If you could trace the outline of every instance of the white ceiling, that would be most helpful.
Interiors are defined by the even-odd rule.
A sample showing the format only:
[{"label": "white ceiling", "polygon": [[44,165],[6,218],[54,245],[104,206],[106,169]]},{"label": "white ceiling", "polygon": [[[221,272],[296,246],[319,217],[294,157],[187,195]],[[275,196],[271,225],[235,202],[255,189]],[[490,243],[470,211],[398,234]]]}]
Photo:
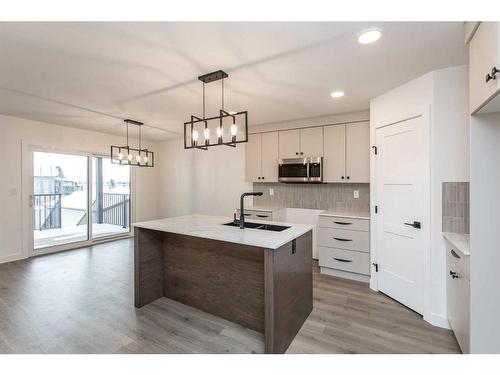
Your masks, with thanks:
[{"label": "white ceiling", "polygon": [[[429,71],[466,62],[463,41],[463,24],[459,22],[377,23],[355,23],[333,22],[311,23],[106,23],[0,23],[0,113],[35,120],[111,133],[121,133],[123,127],[120,119],[132,118],[171,132],[148,128],[146,137],[153,140],[165,139],[182,133],[184,124],[191,114],[199,115],[201,111],[201,84],[196,78],[200,75],[221,68],[231,75],[226,81],[226,110],[248,110],[250,125],[367,109],[371,98]],[[207,113],[215,115],[220,105],[220,85],[218,81],[207,86]],[[363,29],[380,27],[384,34],[379,41],[370,45],[359,45],[356,38]],[[345,97],[334,100],[329,95],[332,90],[345,90]]]}]

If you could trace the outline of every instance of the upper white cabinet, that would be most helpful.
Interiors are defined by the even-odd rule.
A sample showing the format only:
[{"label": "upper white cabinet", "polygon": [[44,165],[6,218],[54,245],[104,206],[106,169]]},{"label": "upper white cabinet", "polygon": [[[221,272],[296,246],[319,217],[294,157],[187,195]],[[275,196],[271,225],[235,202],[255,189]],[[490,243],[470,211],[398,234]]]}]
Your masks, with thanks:
[{"label": "upper white cabinet", "polygon": [[300,150],[301,156],[314,157],[323,156],[323,127],[315,127],[311,128],[300,129]]},{"label": "upper white cabinet", "polygon": [[345,163],[346,159],[345,144],[346,139],[345,135],[346,127],[343,123],[342,125],[328,126],[324,128],[324,153],[323,166],[324,182],[341,182],[345,181]]},{"label": "upper white cabinet", "polygon": [[279,131],[279,158],[283,159],[288,158],[293,158],[300,157],[300,130],[290,130],[286,131]]},{"label": "upper white cabinet", "polygon": [[369,122],[356,123],[328,126],[324,128],[324,164],[323,168],[324,176],[324,182],[339,182],[368,183],[370,179],[369,158],[370,147],[369,140]]},{"label": "upper white cabinet", "polygon": [[250,134],[246,149],[246,180],[249,182],[278,182],[278,132],[269,132],[271,133],[254,134]]},{"label": "upper white cabinet", "polygon": [[360,183],[368,183],[370,180],[370,131],[369,122],[364,122],[360,123],[346,124],[346,172],[345,170],[347,182]]},{"label": "upper white cabinet", "polygon": [[307,128],[295,130],[279,131],[279,158],[283,159],[288,158],[306,157],[315,156],[323,156],[323,127],[314,127],[312,128]]},{"label": "upper white cabinet", "polygon": [[469,51],[469,92],[470,114],[480,113],[500,112],[500,78],[500,22],[481,22],[470,40]]}]

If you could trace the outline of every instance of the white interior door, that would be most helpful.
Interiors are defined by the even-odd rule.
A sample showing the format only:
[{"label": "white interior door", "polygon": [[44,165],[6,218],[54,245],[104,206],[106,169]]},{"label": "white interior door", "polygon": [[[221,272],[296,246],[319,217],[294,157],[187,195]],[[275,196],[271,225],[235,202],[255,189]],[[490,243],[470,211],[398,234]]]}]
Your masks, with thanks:
[{"label": "white interior door", "polygon": [[376,143],[378,151],[375,161],[376,173],[376,199],[378,208],[376,238],[378,273],[378,290],[386,294],[419,313],[423,315],[424,305],[424,270],[425,252],[428,246],[428,228],[430,224],[427,219],[429,210],[428,181],[429,175],[427,129],[427,117],[421,116],[376,129]]}]

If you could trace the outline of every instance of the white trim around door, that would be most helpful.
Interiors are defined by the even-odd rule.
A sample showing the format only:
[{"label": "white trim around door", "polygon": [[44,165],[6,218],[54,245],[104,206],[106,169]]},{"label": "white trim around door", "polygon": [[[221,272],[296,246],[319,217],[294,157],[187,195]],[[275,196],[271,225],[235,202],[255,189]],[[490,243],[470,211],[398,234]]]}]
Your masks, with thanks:
[{"label": "white trim around door", "polygon": [[[371,232],[371,257],[372,269],[370,283],[371,288],[385,293],[423,315],[424,319],[431,322],[433,319],[431,310],[430,237],[431,218],[430,201],[430,107],[423,107],[411,112],[395,114],[389,122],[381,124],[373,124],[371,130],[371,144],[377,147],[377,156],[373,151],[371,158],[371,201],[372,209]],[[404,215],[408,220],[397,217],[397,202],[391,202],[384,207],[383,200],[391,196],[384,195],[380,190],[382,167],[378,162],[377,157],[384,152],[383,145],[377,145],[377,135],[385,131],[389,136],[391,127],[394,131],[394,135],[398,135],[398,127],[400,132],[409,130],[418,131],[414,134],[419,138],[415,157],[419,158],[418,163],[407,167],[415,169],[416,179],[409,179],[408,184],[414,183],[419,186],[415,188],[408,188],[406,192],[394,192],[395,197],[400,196],[404,200],[404,194],[411,192],[419,196],[412,198],[412,202],[419,201],[418,207],[407,205]],[[421,222],[421,229],[408,226],[405,222],[412,223]],[[397,171],[404,167],[396,163],[387,167]],[[380,214],[388,207],[393,206],[389,216]],[[388,225],[392,228],[390,236],[381,237],[382,233],[387,233]],[[401,249],[400,253],[390,254],[397,251],[398,247],[410,246],[408,249]],[[380,272],[386,272],[387,279],[382,281]],[[415,262],[415,264],[404,264],[405,250],[408,262]],[[394,181],[404,179],[406,176],[394,176]],[[401,162],[406,163],[412,159],[407,155]],[[414,215],[410,212],[409,207],[416,207]],[[384,262],[394,262],[384,269]],[[408,272],[408,279],[404,277],[404,272]],[[388,279],[394,284],[387,286]],[[375,264],[377,264],[379,272],[376,272]],[[412,251],[418,251],[420,254],[413,254]],[[409,288],[405,291],[404,283]],[[375,214],[375,206],[379,208]],[[405,245],[404,238],[409,241]],[[408,123],[408,129],[404,128]],[[403,180],[397,182],[403,184]]]}]

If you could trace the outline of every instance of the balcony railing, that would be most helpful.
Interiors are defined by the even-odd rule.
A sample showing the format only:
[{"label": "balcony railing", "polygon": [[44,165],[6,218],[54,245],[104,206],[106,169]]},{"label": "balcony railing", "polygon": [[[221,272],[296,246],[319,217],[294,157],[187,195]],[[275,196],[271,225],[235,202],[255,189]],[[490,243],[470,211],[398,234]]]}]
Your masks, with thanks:
[{"label": "balcony railing", "polygon": [[97,212],[95,219],[98,223],[105,223],[120,226],[126,229],[129,225],[129,194],[123,194],[101,193],[101,201],[96,200]]},{"label": "balcony railing", "polygon": [[48,229],[61,228],[61,198],[62,194],[33,194],[33,205],[34,211],[33,220],[34,230],[44,230]]}]

